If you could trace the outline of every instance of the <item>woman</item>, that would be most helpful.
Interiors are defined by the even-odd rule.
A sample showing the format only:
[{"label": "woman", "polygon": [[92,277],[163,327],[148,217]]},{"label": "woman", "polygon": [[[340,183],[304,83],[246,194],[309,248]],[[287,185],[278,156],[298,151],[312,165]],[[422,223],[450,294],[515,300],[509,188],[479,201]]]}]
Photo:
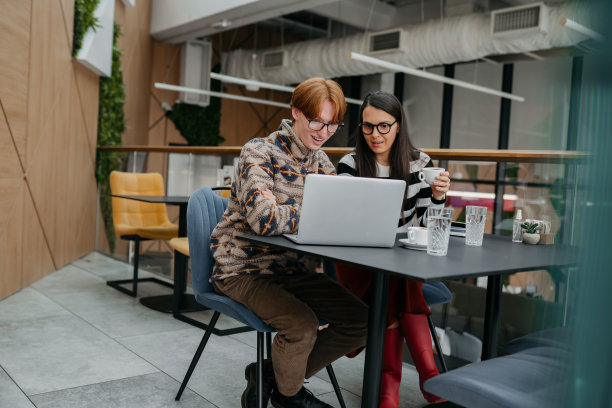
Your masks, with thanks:
[{"label": "woman", "polygon": [[[245,144],[241,152],[227,209],[211,236],[211,244],[215,265],[211,278],[214,290],[243,304],[278,332],[272,343],[272,361],[264,361],[264,407],[270,397],[274,407],[330,407],[303,387],[304,380],[351,350],[364,345],[367,333],[367,306],[345,288],[324,274],[309,272],[303,256],[264,246],[255,245],[236,237],[245,234],[271,235],[297,233],[305,178],[310,173],[335,174],[335,168],[320,147],[340,129],[346,105],[341,88],[334,81],[313,78],[300,83],[293,92],[291,103],[293,120],[283,120],[278,130],[266,137],[251,140]],[[256,375],[255,362],[246,367],[247,386],[242,396],[242,407],[256,407]],[[324,330],[318,331],[319,317],[329,324]]]},{"label": "woman", "polygon": [[[360,131],[356,141],[355,151],[343,157],[338,164],[338,173],[362,177],[382,177],[406,180],[407,192],[399,222],[399,231],[405,231],[416,219],[420,225],[425,226],[427,209],[431,207],[443,207],[450,184],[449,172],[442,172],[431,186],[419,180],[419,173],[423,168],[433,166],[429,156],[413,147],[409,139],[406,120],[400,101],[391,94],[379,91],[369,94],[365,99],[360,110]],[[380,407],[397,407],[399,403],[398,391],[400,387],[403,352],[403,337],[405,339],[419,374],[419,385],[424,396],[429,403],[443,402],[440,398],[423,390],[422,385],[424,381],[438,374],[433,354],[427,316],[431,313],[423,297],[420,282],[391,278],[390,282],[384,352]],[[338,281],[367,303],[371,277],[369,271],[337,263]]]}]

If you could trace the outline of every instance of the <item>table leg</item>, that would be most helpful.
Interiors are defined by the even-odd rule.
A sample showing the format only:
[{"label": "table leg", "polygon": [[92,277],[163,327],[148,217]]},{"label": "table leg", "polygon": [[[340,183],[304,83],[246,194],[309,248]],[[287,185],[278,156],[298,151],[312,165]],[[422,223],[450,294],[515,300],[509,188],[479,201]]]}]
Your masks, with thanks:
[{"label": "table leg", "polygon": [[379,401],[382,367],[384,340],[386,325],[387,299],[389,283],[389,274],[379,272],[372,274],[372,295],[368,319],[368,336],[367,340],[362,392],[362,408],[373,408],[378,407]]},{"label": "table leg", "polygon": [[502,275],[493,275],[488,277],[485,310],[485,315],[483,339],[483,347],[481,357],[483,361],[494,357],[497,355],[499,322],[502,288]]},{"label": "table leg", "polygon": [[[187,276],[187,257],[174,250],[174,276],[173,295],[167,295],[153,296],[140,299],[140,303],[152,309],[165,313],[172,313],[175,317],[184,312],[193,312],[207,309],[203,306],[196,302],[194,296],[189,294],[185,294],[186,290]],[[178,236],[183,237],[187,236],[187,203],[183,203],[179,205],[179,227]]]}]

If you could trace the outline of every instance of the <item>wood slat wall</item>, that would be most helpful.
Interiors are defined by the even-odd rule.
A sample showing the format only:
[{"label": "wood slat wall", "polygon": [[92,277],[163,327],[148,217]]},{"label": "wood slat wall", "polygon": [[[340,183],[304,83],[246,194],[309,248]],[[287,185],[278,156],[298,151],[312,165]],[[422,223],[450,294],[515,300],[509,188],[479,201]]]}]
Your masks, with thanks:
[{"label": "wood slat wall", "polygon": [[[74,0],[47,1],[21,0],[3,2],[0,23],[3,45],[0,49],[0,181],[0,300],[8,296],[94,249],[96,224],[96,184],[94,175],[97,133],[99,77],[71,58],[74,8]],[[123,46],[127,48],[122,63],[127,86],[126,114],[131,132],[146,135],[148,127],[148,100],[150,76],[142,75],[141,68],[150,66],[151,42],[148,34],[150,2],[138,2],[134,9],[117,0],[115,5],[116,19],[124,27]],[[130,143],[146,143],[135,136]]]}]

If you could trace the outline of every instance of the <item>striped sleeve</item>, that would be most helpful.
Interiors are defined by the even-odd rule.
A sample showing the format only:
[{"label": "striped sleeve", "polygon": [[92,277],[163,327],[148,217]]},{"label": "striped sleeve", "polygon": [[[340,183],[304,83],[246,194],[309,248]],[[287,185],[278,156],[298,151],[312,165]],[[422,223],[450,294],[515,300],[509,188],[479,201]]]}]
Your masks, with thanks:
[{"label": "striped sleeve", "polygon": [[432,190],[430,186],[423,181],[419,180],[418,174],[424,167],[433,167],[433,164],[429,156],[425,152],[420,152],[420,156],[418,160],[411,162],[411,172],[407,197],[404,208],[404,218],[409,226],[412,219],[416,212],[416,216],[418,225],[427,227],[427,218],[426,214],[428,208],[443,208],[445,204],[445,200],[435,200],[432,196]]},{"label": "striped sleeve", "polygon": [[354,156],[354,152],[346,155],[341,158],[338,164],[337,175],[345,175],[356,176],[356,165]]}]

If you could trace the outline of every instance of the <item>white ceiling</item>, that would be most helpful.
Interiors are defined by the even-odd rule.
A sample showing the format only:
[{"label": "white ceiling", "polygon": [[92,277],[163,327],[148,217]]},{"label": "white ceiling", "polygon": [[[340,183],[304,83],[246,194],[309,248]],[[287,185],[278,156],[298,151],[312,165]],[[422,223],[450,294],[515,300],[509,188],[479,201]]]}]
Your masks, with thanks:
[{"label": "white ceiling", "polygon": [[[151,35],[160,42],[179,43],[189,40],[214,35],[221,31],[261,22],[271,22],[285,15],[301,11],[306,11],[354,28],[359,31],[368,30],[377,31],[408,24],[419,24],[427,20],[506,7],[519,4],[534,3],[538,0],[357,0],[205,0],[183,0],[179,2],[167,0],[153,0],[151,18]],[[226,27],[217,27],[224,19],[230,24]],[[442,3],[445,10],[440,9]]]}]

